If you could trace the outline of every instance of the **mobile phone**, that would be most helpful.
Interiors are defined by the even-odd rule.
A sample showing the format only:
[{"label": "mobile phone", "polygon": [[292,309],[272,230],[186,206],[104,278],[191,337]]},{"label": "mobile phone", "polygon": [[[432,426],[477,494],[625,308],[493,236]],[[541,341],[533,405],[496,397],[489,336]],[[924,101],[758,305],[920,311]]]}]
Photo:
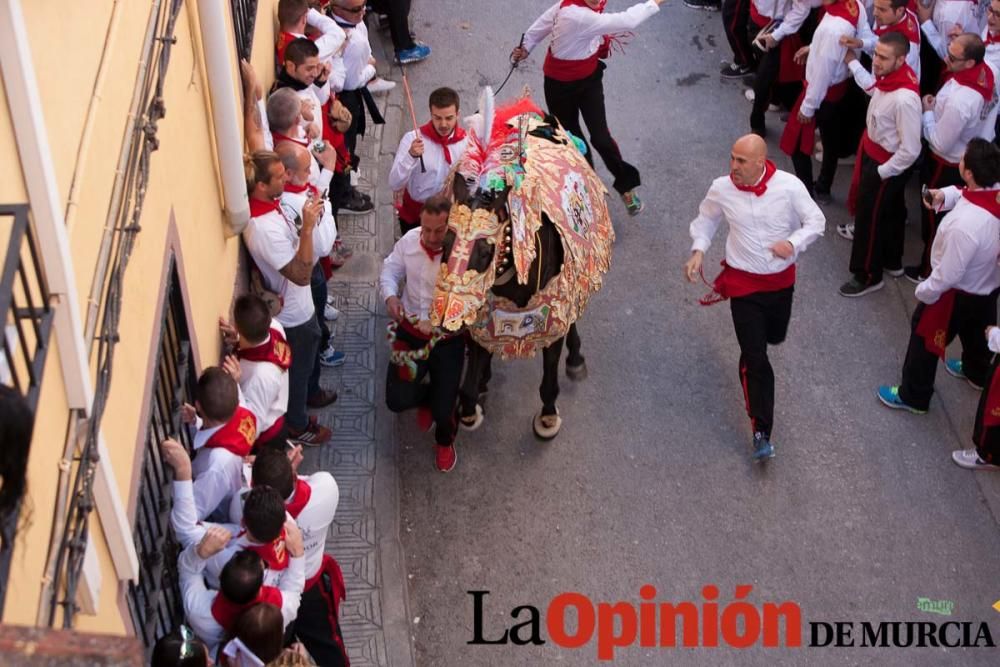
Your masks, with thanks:
[{"label": "mobile phone", "polygon": [[924,202],[929,206],[933,206],[933,196],[930,191],[926,184],[921,187],[921,196]]}]

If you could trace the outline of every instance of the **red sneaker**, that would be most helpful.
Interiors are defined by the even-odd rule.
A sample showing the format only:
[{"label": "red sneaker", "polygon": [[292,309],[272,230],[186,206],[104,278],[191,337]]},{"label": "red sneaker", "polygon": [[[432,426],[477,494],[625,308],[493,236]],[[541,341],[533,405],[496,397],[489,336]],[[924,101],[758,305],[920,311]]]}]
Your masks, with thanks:
[{"label": "red sneaker", "polygon": [[422,432],[426,432],[430,430],[434,422],[430,409],[424,406],[417,407],[417,427]]},{"label": "red sneaker", "polygon": [[457,454],[453,445],[449,446],[435,444],[436,458],[436,466],[439,471],[445,473],[449,472],[455,467],[457,460]]}]

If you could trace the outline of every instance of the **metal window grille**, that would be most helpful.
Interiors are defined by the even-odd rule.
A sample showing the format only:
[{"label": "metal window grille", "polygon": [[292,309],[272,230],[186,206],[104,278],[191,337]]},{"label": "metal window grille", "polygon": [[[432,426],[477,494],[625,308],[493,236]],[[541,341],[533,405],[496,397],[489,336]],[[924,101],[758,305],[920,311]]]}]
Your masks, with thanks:
[{"label": "metal window grille", "polygon": [[128,604],[136,635],[150,648],[159,637],[175,629],[183,620],[183,608],[177,573],[177,560],[180,550],[170,527],[171,494],[170,477],[160,455],[159,444],[168,437],[175,438],[191,451],[191,441],[188,429],[181,426],[179,409],[184,402],[192,403],[195,376],[190,346],[190,340],[176,268],[172,265],[166,299],[155,375],[153,379],[155,384],[147,432],[135,521],[134,538],[140,565],[139,583],[129,585]]},{"label": "metal window grille", "polygon": [[236,44],[238,56],[249,61],[251,54],[258,0],[231,0],[232,17],[235,33]]},{"label": "metal window grille", "polygon": [[[0,205],[0,248],[6,240],[6,250],[0,275],[0,316],[4,325],[0,335],[0,382],[12,387],[24,396],[33,414],[39,399],[41,379],[48,350],[53,318],[49,292],[37,251],[37,243],[29,221],[29,207],[25,204],[12,205]],[[0,516],[0,613],[2,616],[7,582],[20,506]]]}]

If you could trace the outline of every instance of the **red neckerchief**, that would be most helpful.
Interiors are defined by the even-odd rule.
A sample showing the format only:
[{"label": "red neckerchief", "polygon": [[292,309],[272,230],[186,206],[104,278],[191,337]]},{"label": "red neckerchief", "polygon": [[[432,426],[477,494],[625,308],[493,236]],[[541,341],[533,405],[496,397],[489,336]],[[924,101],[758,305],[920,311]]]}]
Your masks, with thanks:
[{"label": "red neckerchief", "polygon": [[461,128],[456,126],[452,133],[447,137],[443,137],[437,132],[432,123],[429,121],[419,128],[421,134],[432,142],[441,146],[444,154],[445,160],[448,164],[452,164],[452,158],[448,146],[459,142],[465,138],[465,131]]},{"label": "red neckerchief", "polygon": [[241,406],[237,406],[236,410],[228,422],[216,431],[204,444],[204,448],[222,448],[242,458],[248,455],[256,439],[256,419],[252,412]]},{"label": "red neckerchief", "polygon": [[[243,549],[256,552],[264,562],[267,568],[271,570],[280,571],[288,567],[289,557],[285,542],[286,538],[286,532],[284,527],[278,537],[270,543],[264,544],[250,544],[244,545]],[[247,531],[243,531],[240,535],[245,535]]]},{"label": "red neckerchief", "polygon": [[986,33],[986,37],[983,43],[987,46],[1000,43],[1000,34],[994,35],[987,27]]},{"label": "red neckerchief", "polygon": [[286,504],[286,510],[292,517],[297,519],[300,514],[307,504],[311,496],[311,488],[305,480],[298,477],[293,495],[293,500]]},{"label": "red neckerchief", "polygon": [[[774,163],[766,159],[763,175],[757,184],[748,186],[746,185],[740,185],[733,182],[734,187],[743,192],[750,192],[759,197],[763,195],[767,189],[767,183],[777,170]],[[732,182],[732,174],[730,178]]]},{"label": "red neckerchief", "polygon": [[308,139],[296,139],[275,131],[271,131],[272,137],[274,145],[282,141],[287,141],[292,142],[304,147],[308,147],[309,143]]},{"label": "red neckerchief", "polygon": [[584,0],[561,0],[560,8],[571,6],[579,6],[599,13],[603,13],[607,0],[602,0],[596,9],[587,4]]},{"label": "red neckerchief", "polygon": [[884,34],[892,32],[897,32],[903,35],[913,44],[920,45],[920,32],[917,17],[907,8],[902,19],[894,24],[883,26],[875,26],[873,32],[878,37]]},{"label": "red neckerchief", "polygon": [[962,190],[961,195],[971,203],[985,210],[995,217],[1000,218],[1000,190],[986,190],[984,189],[972,191],[966,188]]},{"label": "red neckerchief", "polygon": [[317,188],[313,185],[309,183],[300,186],[292,184],[291,182],[287,182],[285,186],[284,191],[289,193],[300,194],[306,191],[310,192],[317,197],[319,193]]},{"label": "red neckerchief", "polygon": [[974,67],[951,74],[951,78],[960,84],[971,88],[980,94],[988,104],[992,99],[994,88],[994,76],[991,69],[984,61]]},{"label": "red neckerchief", "polygon": [[271,362],[285,372],[291,366],[291,353],[290,348],[284,336],[276,329],[270,328],[268,341],[252,347],[237,349],[236,356],[240,359],[256,362]]},{"label": "red neckerchief", "polygon": [[281,609],[282,605],[282,596],[279,589],[269,586],[261,586],[257,596],[251,601],[242,605],[231,602],[221,592],[216,595],[211,606],[211,614],[215,620],[227,633],[231,631],[239,615],[248,608],[259,603],[267,603]]},{"label": "red neckerchief", "polygon": [[264,215],[273,211],[280,212],[280,205],[278,199],[266,201],[258,199],[252,196],[249,199],[250,214],[251,218],[255,218]]},{"label": "red neckerchief", "polygon": [[421,236],[419,240],[420,245],[423,250],[432,261],[436,260],[443,252],[443,247],[439,249],[435,250],[426,245]]},{"label": "red neckerchief", "polygon": [[856,28],[858,23],[859,13],[858,5],[856,0],[839,0],[831,4],[822,6],[825,13],[832,15],[845,20]]},{"label": "red neckerchief", "polygon": [[883,92],[890,93],[900,89],[906,89],[911,90],[919,95],[919,81],[911,67],[904,63],[901,67],[887,75],[880,77],[876,77],[874,87]]}]

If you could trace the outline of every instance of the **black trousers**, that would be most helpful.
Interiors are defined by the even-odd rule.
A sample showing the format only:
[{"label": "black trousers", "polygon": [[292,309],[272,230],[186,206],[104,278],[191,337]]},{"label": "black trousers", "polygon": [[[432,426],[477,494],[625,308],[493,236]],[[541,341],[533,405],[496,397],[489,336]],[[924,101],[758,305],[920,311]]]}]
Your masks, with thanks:
[{"label": "black trousers", "polygon": [[858,188],[854,238],[849,266],[850,270],[861,283],[874,284],[882,280],[884,267],[899,269],[902,265],[902,259],[906,211],[904,196],[907,177],[905,173],[883,180],[877,172],[878,163],[865,153],[862,153],[861,178]]},{"label": "black trousers", "polygon": [[750,126],[752,130],[761,131],[765,130],[765,114],[769,104],[773,102],[791,109],[801,90],[801,83],[779,83],[779,79],[781,60],[781,49],[780,45],[761,55],[756,71],[753,86],[755,96],[750,117]]},{"label": "black trousers", "polygon": [[356,154],[357,137],[365,135],[367,125],[366,112],[371,115],[373,124],[384,124],[385,120],[381,115],[369,91],[365,87],[354,90],[345,90],[338,93],[338,98],[345,107],[349,110],[352,115],[351,125],[344,134],[346,146],[353,159]]},{"label": "black trousers", "polygon": [[[935,158],[926,144],[922,155],[923,161],[921,169],[921,183],[931,189],[938,189],[952,184],[960,187],[964,185],[958,168],[947,165]],[[924,245],[920,261],[920,275],[927,277],[930,273],[930,255],[933,242],[938,227],[946,212],[936,213],[921,205],[921,235]]]},{"label": "black trousers", "polygon": [[294,623],[294,633],[303,644],[318,665],[336,667],[348,664],[339,623],[331,607],[332,601],[329,577],[324,575],[317,584],[303,592],[297,617]]},{"label": "black trousers", "polygon": [[399,216],[398,220],[401,233],[401,236],[406,234],[409,231],[420,226],[419,218],[416,222],[411,222],[407,221],[400,217]]},{"label": "black trousers", "polygon": [[[836,172],[840,147],[845,141],[845,131],[843,113],[847,106],[843,103],[848,99],[846,95],[836,102],[825,100],[815,112],[814,121],[822,135],[823,155],[819,176],[815,183],[816,187],[827,191],[831,188]],[[813,171],[812,156],[797,150],[791,157],[796,176],[803,182],[810,194],[813,194]]]},{"label": "black trousers", "polygon": [[790,319],[794,287],[772,292],[760,292],[741,297],[732,298],[730,302],[732,317],[741,352],[739,364],[739,373],[748,415],[754,432],[762,432],[770,437],[773,425],[774,405],[774,374],[767,355],[767,346],[780,344],[785,339]]},{"label": "black trousers", "polygon": [[388,18],[391,41],[396,52],[413,48],[415,43],[411,35],[408,20],[411,4],[411,0],[382,0],[377,3],[370,3],[376,6],[377,10],[385,14]]},{"label": "black trousers", "polygon": [[[962,344],[962,371],[975,384],[983,386],[988,380],[991,357],[985,338],[985,328],[997,322],[996,308],[998,291],[985,295],[975,295],[959,292],[956,296],[954,306],[947,333],[947,343],[951,342],[957,334]],[[926,349],[924,338],[916,334],[916,328],[927,305],[922,303],[917,306],[911,321],[911,334],[902,371],[902,379],[899,391],[899,398],[908,405],[921,410],[927,410],[934,391],[934,384],[939,357]]]},{"label": "black trousers", "polygon": [[[326,348],[332,335],[327,323],[324,315],[328,293],[328,287],[324,271],[318,262],[314,266],[310,283],[312,299],[314,304],[316,318],[321,334],[319,349],[321,351]],[[318,370],[317,372],[317,384],[318,382]]]},{"label": "black trousers", "polygon": [[[639,171],[622,158],[619,147],[612,137],[608,128],[604,103],[603,78],[604,63],[600,62],[595,72],[587,78],[571,82],[564,82],[544,77],[544,93],[549,112],[556,117],[565,129],[585,141],[580,122],[581,114],[590,136],[590,144],[599,153],[607,168],[614,178],[613,188],[621,195],[641,184]],[[593,167],[593,158],[588,146],[587,160]]]},{"label": "black trousers", "polygon": [[[400,412],[417,407],[429,407],[436,425],[435,442],[441,445],[450,445],[454,442],[457,425],[457,401],[465,357],[465,344],[463,336],[459,335],[439,342],[426,360],[418,361],[416,378],[413,382],[400,379],[397,365],[390,363],[387,370],[386,397],[387,407],[394,412]],[[416,349],[425,343],[400,328],[397,332],[397,339]]]},{"label": "black trousers", "polygon": [[725,34],[733,52],[733,61],[736,65],[754,67],[757,61],[757,53],[751,46],[752,36],[750,29],[757,27],[750,19],[750,8],[751,0],[722,0],[721,11]]},{"label": "black trousers", "polygon": [[983,423],[983,419],[986,406],[986,402],[993,379],[1000,370],[1000,355],[994,355],[994,359],[984,385],[984,390],[981,395],[977,410],[973,435],[973,440],[980,458],[989,463],[1000,464],[1000,427],[986,428]]}]

